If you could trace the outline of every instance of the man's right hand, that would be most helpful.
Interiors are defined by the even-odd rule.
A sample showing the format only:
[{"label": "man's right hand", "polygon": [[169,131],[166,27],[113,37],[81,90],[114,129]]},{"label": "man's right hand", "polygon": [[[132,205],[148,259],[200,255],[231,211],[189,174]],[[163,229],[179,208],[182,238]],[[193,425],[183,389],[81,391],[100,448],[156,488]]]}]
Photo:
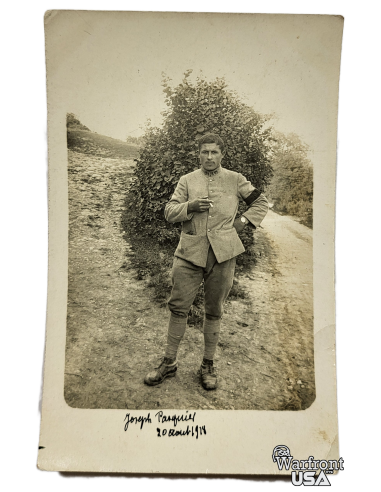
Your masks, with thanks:
[{"label": "man's right hand", "polygon": [[208,197],[203,197],[201,198],[197,198],[193,200],[188,203],[188,213],[194,213],[192,212],[201,213],[209,210],[210,207],[213,207],[213,201],[208,199]]}]

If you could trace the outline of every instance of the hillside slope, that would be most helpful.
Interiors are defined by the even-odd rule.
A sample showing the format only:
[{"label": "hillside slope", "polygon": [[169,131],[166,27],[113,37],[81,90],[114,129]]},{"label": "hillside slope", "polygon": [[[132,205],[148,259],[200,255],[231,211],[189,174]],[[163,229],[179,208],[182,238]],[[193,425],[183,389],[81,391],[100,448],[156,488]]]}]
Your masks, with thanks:
[{"label": "hillside slope", "polygon": [[120,140],[79,128],[67,127],[67,143],[68,149],[78,152],[95,155],[96,156],[130,160],[138,157],[139,149],[138,145],[128,144]]}]

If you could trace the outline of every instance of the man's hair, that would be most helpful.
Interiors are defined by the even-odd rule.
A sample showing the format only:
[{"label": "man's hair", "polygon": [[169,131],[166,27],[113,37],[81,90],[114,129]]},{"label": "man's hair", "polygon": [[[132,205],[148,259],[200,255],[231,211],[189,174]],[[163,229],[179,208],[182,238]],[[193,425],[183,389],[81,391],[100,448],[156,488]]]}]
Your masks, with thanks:
[{"label": "man's hair", "polygon": [[209,133],[204,135],[198,140],[198,147],[199,153],[201,150],[201,146],[204,144],[209,144],[214,143],[219,146],[222,153],[224,152],[224,142],[217,134]]}]

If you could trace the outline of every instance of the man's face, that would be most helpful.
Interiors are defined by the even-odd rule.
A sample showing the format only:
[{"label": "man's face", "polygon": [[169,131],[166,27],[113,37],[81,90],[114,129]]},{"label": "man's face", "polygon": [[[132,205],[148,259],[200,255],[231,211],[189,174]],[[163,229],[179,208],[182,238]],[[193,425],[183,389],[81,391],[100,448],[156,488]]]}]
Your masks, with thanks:
[{"label": "man's face", "polygon": [[199,155],[201,164],[203,168],[207,171],[212,171],[218,168],[220,165],[223,155],[221,151],[219,146],[215,143],[205,143],[207,144],[202,144]]}]

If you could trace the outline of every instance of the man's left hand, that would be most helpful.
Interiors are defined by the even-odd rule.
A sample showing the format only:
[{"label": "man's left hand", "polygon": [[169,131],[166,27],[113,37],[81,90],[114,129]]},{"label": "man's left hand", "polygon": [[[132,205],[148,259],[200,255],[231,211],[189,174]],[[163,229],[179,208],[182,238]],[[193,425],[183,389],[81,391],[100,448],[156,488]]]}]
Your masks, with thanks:
[{"label": "man's left hand", "polygon": [[240,233],[244,228],[246,224],[246,223],[241,221],[240,218],[236,218],[233,224],[233,227],[236,229],[237,233]]}]

